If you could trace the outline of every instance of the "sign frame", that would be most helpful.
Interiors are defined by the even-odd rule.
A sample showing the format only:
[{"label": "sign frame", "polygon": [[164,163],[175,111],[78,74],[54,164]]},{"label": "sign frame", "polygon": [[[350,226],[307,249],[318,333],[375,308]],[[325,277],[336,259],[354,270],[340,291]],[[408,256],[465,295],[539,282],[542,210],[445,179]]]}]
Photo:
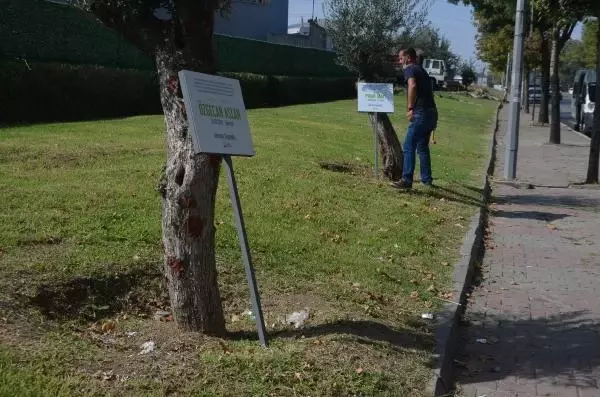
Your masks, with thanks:
[{"label": "sign frame", "polygon": [[[394,86],[390,83],[375,83],[359,82],[357,85],[357,102],[359,112],[374,113],[395,113]],[[377,126],[373,122],[374,140],[374,170],[375,178],[379,180],[379,161],[378,157],[379,149],[379,137],[377,133]]]},{"label": "sign frame", "polygon": [[223,158],[228,178],[229,192],[243,261],[255,318],[259,340],[262,347],[266,347],[268,343],[260,296],[253,265],[233,165],[232,156],[239,156],[250,157],[255,155],[247,114],[240,85],[238,80],[200,73],[187,70],[183,70],[178,73],[189,125],[188,130],[191,136],[196,154],[218,155]]}]

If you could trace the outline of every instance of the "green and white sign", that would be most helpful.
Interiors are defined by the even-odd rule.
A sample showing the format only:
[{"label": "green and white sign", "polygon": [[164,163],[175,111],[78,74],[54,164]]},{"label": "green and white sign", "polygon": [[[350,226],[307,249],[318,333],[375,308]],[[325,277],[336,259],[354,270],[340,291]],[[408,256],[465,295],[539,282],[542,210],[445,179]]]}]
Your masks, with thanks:
[{"label": "green and white sign", "polygon": [[245,106],[240,85],[238,80],[184,70],[179,72],[179,77],[190,129],[196,153],[204,153],[246,156],[254,156],[255,154]]},{"label": "green and white sign", "polygon": [[358,112],[389,113],[394,113],[394,101],[393,84],[379,83],[358,83]]}]

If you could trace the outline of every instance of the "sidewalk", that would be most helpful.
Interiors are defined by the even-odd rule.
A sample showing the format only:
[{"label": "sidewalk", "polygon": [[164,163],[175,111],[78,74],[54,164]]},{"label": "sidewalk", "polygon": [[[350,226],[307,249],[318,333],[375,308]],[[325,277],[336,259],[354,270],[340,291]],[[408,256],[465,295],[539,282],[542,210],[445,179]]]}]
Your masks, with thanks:
[{"label": "sidewalk", "polygon": [[[584,180],[590,141],[564,127],[562,131],[562,146],[548,145],[549,127],[530,127],[531,116],[522,114],[517,169],[518,180],[535,185],[535,189],[517,188],[498,182],[493,185],[494,202],[490,216],[490,233],[482,269],[482,280],[472,293],[463,329],[464,345],[463,354],[457,358],[459,395],[467,397],[532,397],[536,396],[600,397],[600,189],[567,186]],[[508,113],[506,108],[501,112],[495,180],[501,180],[503,176],[506,125]]]}]

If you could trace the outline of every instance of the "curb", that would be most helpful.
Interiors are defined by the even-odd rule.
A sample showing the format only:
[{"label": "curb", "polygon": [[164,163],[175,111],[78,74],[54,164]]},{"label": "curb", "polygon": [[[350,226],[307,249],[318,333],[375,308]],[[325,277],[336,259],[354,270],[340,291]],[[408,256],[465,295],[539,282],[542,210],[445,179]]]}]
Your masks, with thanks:
[{"label": "curb", "polygon": [[564,127],[570,131],[581,136],[586,139],[590,141],[591,141],[591,137],[589,137],[586,135],[580,132],[575,130],[566,124],[562,122],[561,121],[561,126]]},{"label": "curb", "polygon": [[456,356],[460,337],[459,322],[464,312],[468,292],[484,253],[484,235],[488,220],[488,210],[487,206],[491,197],[491,184],[496,158],[497,134],[499,127],[499,118],[500,112],[503,107],[503,101],[499,101],[497,108],[494,122],[491,129],[487,167],[482,183],[482,197],[483,205],[478,213],[473,216],[469,230],[461,248],[462,259],[455,266],[453,280],[453,288],[454,296],[458,298],[459,305],[449,303],[445,304],[440,312],[436,314],[436,330],[435,334],[436,346],[434,356],[435,361],[432,378],[428,386],[428,394],[438,397],[449,396],[453,395],[455,378],[454,367],[454,360]]}]

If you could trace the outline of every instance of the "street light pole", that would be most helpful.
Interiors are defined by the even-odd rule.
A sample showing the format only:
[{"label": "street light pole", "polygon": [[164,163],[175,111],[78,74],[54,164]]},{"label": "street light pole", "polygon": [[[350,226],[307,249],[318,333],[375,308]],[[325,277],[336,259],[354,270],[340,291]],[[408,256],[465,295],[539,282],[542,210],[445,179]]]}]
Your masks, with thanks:
[{"label": "street light pole", "polygon": [[509,116],[507,132],[508,141],[506,146],[504,176],[505,180],[514,180],[516,177],[516,170],[520,116],[520,106],[522,83],[523,43],[524,28],[523,24],[525,5],[525,0],[518,0],[517,5],[515,23],[515,33],[513,47],[512,67],[511,88],[509,96]]}]

